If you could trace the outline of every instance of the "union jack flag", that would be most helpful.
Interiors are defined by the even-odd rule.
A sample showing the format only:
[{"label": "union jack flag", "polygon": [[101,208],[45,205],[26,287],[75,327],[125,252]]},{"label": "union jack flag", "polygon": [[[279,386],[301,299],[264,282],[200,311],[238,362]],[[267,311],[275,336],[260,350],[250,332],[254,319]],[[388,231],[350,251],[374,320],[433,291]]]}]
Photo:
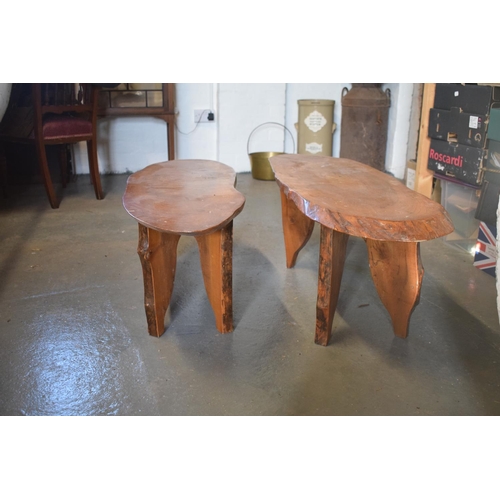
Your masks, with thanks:
[{"label": "union jack flag", "polygon": [[496,246],[496,236],[497,232],[495,227],[480,221],[480,223],[476,247],[476,251],[474,259],[474,266],[495,277],[496,275],[496,263],[497,259]]}]

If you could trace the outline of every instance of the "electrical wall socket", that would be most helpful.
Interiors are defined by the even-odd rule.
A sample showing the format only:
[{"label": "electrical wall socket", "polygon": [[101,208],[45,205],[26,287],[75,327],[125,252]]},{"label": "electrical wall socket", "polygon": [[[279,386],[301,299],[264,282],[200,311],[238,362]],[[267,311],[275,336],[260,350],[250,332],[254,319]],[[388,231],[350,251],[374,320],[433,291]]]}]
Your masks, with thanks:
[{"label": "electrical wall socket", "polygon": [[207,123],[215,121],[216,120],[209,120],[208,118],[208,114],[212,112],[211,110],[203,109],[195,109],[194,112],[194,122],[197,123]]}]

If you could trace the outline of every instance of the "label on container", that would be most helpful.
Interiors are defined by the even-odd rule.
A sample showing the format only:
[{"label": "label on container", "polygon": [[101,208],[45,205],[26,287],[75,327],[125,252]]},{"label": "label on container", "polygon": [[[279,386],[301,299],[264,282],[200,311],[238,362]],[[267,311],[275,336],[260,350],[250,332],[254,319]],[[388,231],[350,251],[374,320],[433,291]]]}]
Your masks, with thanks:
[{"label": "label on container", "polygon": [[415,185],[416,171],[413,169],[408,168],[407,171],[407,175],[406,186],[409,188],[414,190],[415,189]]},{"label": "label on container", "polygon": [[476,244],[476,249],[480,251],[490,258],[496,260],[496,246],[482,242]]},{"label": "label on container", "polygon": [[305,146],[306,151],[312,154],[316,154],[322,152],[323,148],[322,144],[319,144],[314,142],[312,143],[306,143]]},{"label": "label on container", "polygon": [[479,128],[479,117],[477,116],[470,116],[469,121],[469,128],[471,128],[475,129]]},{"label": "label on container", "polygon": [[323,115],[316,110],[315,110],[306,117],[304,121],[305,125],[313,132],[315,133],[322,129],[326,125],[327,121]]}]

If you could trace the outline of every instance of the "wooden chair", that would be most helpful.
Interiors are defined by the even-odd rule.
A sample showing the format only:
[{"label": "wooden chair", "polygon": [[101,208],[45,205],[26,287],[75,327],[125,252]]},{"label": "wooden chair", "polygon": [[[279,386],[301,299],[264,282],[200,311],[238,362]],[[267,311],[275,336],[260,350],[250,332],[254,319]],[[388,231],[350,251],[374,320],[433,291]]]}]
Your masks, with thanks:
[{"label": "wooden chair", "polygon": [[61,145],[59,160],[60,158],[63,188],[66,184],[67,160],[67,145],[83,141],[87,142],[90,175],[97,199],[103,199],[97,156],[96,126],[97,114],[97,103],[99,87],[91,84],[56,83],[33,83],[31,87],[31,95],[13,95],[0,129],[0,142],[12,142],[29,143],[35,145],[40,171],[51,207],[58,208],[59,202],[54,189],[47,160],[46,145]]}]

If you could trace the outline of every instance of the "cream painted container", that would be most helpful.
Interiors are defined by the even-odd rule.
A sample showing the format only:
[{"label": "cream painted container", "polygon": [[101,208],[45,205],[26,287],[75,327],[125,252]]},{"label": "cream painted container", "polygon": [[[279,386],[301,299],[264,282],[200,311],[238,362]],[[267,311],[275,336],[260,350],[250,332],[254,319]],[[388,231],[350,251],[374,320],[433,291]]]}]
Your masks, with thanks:
[{"label": "cream painted container", "polygon": [[298,153],[326,156],[332,156],[333,134],[337,126],[333,123],[333,116],[335,100],[318,100],[308,99],[306,100],[298,100],[299,113],[298,122],[295,126],[298,132]]}]

